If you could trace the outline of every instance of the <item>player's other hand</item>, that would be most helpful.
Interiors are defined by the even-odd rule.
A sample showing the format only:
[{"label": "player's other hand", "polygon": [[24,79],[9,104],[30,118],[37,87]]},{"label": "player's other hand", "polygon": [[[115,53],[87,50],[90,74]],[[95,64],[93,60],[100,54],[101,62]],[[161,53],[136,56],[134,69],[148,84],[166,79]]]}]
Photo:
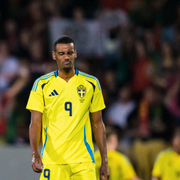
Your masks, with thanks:
[{"label": "player's other hand", "polygon": [[32,156],[32,167],[34,172],[41,173],[43,169],[43,167],[44,167],[41,159],[39,153],[33,153]]},{"label": "player's other hand", "polygon": [[102,163],[100,169],[100,180],[109,180],[110,173],[109,172],[108,164],[106,163]]}]

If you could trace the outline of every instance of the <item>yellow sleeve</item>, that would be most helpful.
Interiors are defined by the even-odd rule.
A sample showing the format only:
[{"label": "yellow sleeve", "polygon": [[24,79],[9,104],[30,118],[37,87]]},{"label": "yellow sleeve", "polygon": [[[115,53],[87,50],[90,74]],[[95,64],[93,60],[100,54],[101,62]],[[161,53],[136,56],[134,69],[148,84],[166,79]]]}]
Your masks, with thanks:
[{"label": "yellow sleeve", "polygon": [[43,113],[44,109],[43,91],[42,90],[41,83],[39,79],[37,79],[34,83],[34,84],[30,93],[30,94],[26,108],[27,109],[31,111],[33,110],[38,111],[42,113]]},{"label": "yellow sleeve", "polygon": [[102,93],[101,87],[99,82],[96,78],[95,84],[95,88],[92,100],[90,107],[90,112],[93,113],[91,112],[96,112],[101,110],[105,108],[106,107],[104,101],[104,99]]},{"label": "yellow sleeve", "polygon": [[122,172],[123,178],[121,179],[127,179],[127,180],[131,179],[136,176],[136,174],[132,165],[129,160],[126,156],[123,156],[122,163]]},{"label": "yellow sleeve", "polygon": [[161,172],[161,165],[162,157],[162,153],[160,153],[157,157],[153,167],[152,174],[152,176],[161,177],[162,173]]}]

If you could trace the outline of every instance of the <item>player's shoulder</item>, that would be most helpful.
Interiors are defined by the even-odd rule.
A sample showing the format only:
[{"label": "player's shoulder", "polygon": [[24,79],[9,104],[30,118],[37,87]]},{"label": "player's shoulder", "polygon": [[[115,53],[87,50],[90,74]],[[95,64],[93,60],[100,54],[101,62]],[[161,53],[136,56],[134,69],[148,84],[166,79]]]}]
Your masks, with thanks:
[{"label": "player's shoulder", "polygon": [[164,158],[168,158],[166,157],[170,155],[174,152],[172,148],[167,148],[169,149],[166,149],[160,152],[157,157],[157,160]]},{"label": "player's shoulder", "polygon": [[107,151],[108,158],[113,159],[115,163],[116,162],[119,162],[121,164],[131,164],[131,163],[127,156],[122,153],[118,151]]},{"label": "player's shoulder", "polygon": [[107,153],[109,157],[116,159],[117,161],[121,161],[122,162],[123,161],[127,163],[129,163],[129,158],[128,160],[127,156],[122,153],[118,151],[108,151]]},{"label": "player's shoulder", "polygon": [[36,81],[41,82],[48,81],[49,80],[53,77],[55,77],[55,75],[56,71],[53,71],[51,72],[41,76],[37,79],[36,80],[35,82],[38,82]]},{"label": "player's shoulder", "polygon": [[41,76],[35,80],[34,84],[32,88],[32,91],[36,91],[37,88],[40,83],[41,85],[48,82],[49,80],[56,76],[56,71],[53,71],[51,72]]},{"label": "player's shoulder", "polygon": [[93,85],[98,86],[99,90],[101,90],[101,87],[98,79],[94,76],[86,73],[78,70],[78,76],[79,76],[83,78],[92,83]]}]

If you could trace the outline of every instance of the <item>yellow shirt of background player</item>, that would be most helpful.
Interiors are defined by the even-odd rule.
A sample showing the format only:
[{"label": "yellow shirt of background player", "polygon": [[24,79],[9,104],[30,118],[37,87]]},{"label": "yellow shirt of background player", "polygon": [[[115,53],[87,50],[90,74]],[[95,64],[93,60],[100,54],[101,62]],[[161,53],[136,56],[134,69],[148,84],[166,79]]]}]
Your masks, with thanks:
[{"label": "yellow shirt of background player", "polygon": [[[110,171],[110,176],[109,180],[129,180],[136,176],[136,174],[130,162],[126,156],[121,153],[120,153],[116,151],[107,151],[108,162],[108,166]],[[99,169],[101,165],[101,158],[100,153],[101,152],[97,151],[95,153],[96,174],[96,176],[98,180],[100,179],[99,176]]]},{"label": "yellow shirt of background player", "polygon": [[180,155],[176,153],[173,149],[168,149],[166,150],[161,152],[158,156],[155,162],[152,172],[152,176],[154,176],[158,177],[162,180],[176,180],[180,179]]}]

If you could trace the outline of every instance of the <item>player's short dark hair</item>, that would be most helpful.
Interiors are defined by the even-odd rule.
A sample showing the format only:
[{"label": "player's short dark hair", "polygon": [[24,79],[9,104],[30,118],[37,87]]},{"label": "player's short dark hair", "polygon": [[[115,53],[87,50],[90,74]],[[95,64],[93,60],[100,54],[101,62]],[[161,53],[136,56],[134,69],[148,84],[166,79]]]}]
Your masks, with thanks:
[{"label": "player's short dark hair", "polygon": [[74,41],[70,36],[64,35],[60,36],[59,36],[57,40],[54,41],[54,52],[56,49],[56,45],[59,44],[66,44],[73,43],[74,45]]},{"label": "player's short dark hair", "polygon": [[114,127],[110,126],[109,126],[107,127],[106,128],[106,141],[109,141],[111,135],[117,135],[118,138],[118,134],[117,131]]},{"label": "player's short dark hair", "polygon": [[179,126],[174,129],[173,138],[174,138],[178,136],[180,136],[180,127]]}]

